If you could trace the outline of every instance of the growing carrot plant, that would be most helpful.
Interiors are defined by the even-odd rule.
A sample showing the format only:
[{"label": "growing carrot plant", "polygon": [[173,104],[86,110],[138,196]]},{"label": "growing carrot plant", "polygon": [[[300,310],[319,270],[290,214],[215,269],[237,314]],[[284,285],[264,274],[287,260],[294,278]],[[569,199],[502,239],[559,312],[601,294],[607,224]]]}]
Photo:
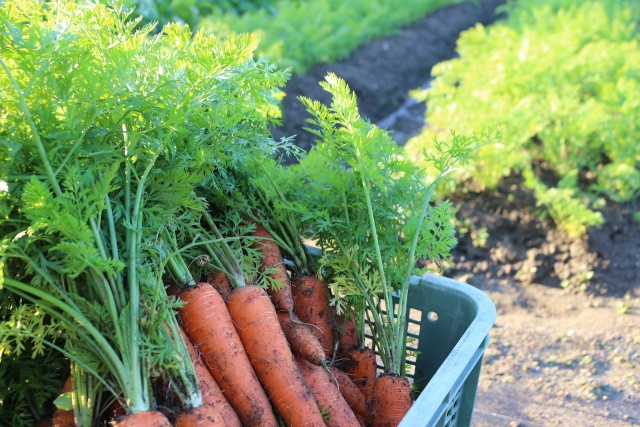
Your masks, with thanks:
[{"label": "growing carrot plant", "polygon": [[425,119],[429,126],[428,130],[408,143],[407,150],[417,153],[431,148],[433,136],[441,129],[452,129],[459,133],[477,132],[494,125],[502,132],[500,140],[479,150],[473,160],[456,178],[470,189],[496,188],[501,179],[512,174],[522,174],[525,185],[533,191],[538,203],[557,225],[572,235],[582,235],[588,228],[602,223],[603,219],[597,208],[608,198],[616,202],[630,201],[637,197],[640,189],[639,148],[637,139],[636,118],[640,111],[636,100],[640,94],[640,48],[637,27],[640,10],[636,2],[628,1],[564,0],[509,2],[506,7],[507,19],[486,28],[480,25],[463,33],[458,43],[459,58],[438,64],[433,71],[433,86],[419,95],[429,106]]}]

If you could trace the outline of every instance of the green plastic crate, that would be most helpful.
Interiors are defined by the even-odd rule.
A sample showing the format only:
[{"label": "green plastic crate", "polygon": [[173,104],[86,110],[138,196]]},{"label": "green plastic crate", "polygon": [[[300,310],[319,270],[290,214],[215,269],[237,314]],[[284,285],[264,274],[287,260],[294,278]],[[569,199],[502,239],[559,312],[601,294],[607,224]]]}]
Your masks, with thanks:
[{"label": "green plastic crate", "polygon": [[489,341],[489,332],[496,318],[495,306],[488,296],[470,285],[435,275],[426,274],[422,277],[412,277],[408,296],[409,314],[409,336],[415,340],[408,347],[419,352],[417,357],[407,357],[407,366],[414,383],[422,391],[410,410],[400,423],[400,427],[470,427],[483,355]]}]

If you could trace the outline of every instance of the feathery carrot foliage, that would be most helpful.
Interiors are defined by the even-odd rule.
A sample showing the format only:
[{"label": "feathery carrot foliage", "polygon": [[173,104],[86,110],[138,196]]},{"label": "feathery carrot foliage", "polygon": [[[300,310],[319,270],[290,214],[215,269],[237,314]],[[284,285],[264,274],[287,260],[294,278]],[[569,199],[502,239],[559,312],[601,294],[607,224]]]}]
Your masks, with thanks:
[{"label": "feathery carrot foliage", "polygon": [[[0,357],[7,361],[27,349],[41,356],[47,347],[55,348],[75,365],[74,388],[81,391],[88,375],[93,400],[105,389],[120,399],[129,413],[145,411],[154,405],[151,377],[168,374],[183,400],[196,405],[199,399],[174,316],[175,300],[166,298],[162,281],[166,259],[176,249],[163,239],[165,230],[187,227],[198,222],[206,202],[194,191],[198,184],[226,187],[234,185],[219,170],[239,168],[249,156],[269,154],[274,146],[266,126],[277,120],[277,89],[287,77],[264,60],[252,59],[258,38],[249,34],[222,39],[175,24],[166,25],[160,34],[152,35],[152,25],[137,29],[137,24],[118,2],[109,7],[85,3],[19,0],[3,2],[0,12],[0,111],[0,233],[0,286],[3,297],[10,291],[15,297],[1,299]],[[98,408],[86,408],[82,425],[89,425]],[[11,411],[2,401],[0,412]]]},{"label": "feathery carrot foliage", "polygon": [[[406,302],[409,279],[414,272],[417,259],[445,260],[455,243],[452,208],[447,201],[435,202],[434,188],[458,162],[465,161],[482,139],[474,137],[457,137],[450,145],[440,144],[441,152],[427,159],[437,176],[428,184],[426,171],[411,163],[387,133],[360,117],[355,96],[341,79],[330,73],[320,85],[334,96],[330,107],[308,99],[301,99],[313,117],[310,121],[318,128],[310,130],[320,138],[308,155],[294,169],[298,174],[298,182],[308,183],[298,194],[306,210],[302,212],[306,227],[323,251],[321,265],[340,312],[346,304],[367,310],[376,346],[387,372],[403,374],[406,340]],[[399,296],[398,311],[380,312],[381,302],[386,307],[393,307],[393,295],[396,291]]]}]

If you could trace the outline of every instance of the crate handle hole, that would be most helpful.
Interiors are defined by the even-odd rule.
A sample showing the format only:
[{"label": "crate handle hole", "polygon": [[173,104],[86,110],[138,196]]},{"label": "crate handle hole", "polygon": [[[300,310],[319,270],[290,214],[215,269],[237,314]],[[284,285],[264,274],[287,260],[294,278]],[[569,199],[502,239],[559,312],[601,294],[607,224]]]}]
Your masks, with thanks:
[{"label": "crate handle hole", "polygon": [[439,315],[438,317],[438,313],[434,311],[431,311],[427,313],[427,319],[432,322],[434,322],[438,321]]}]

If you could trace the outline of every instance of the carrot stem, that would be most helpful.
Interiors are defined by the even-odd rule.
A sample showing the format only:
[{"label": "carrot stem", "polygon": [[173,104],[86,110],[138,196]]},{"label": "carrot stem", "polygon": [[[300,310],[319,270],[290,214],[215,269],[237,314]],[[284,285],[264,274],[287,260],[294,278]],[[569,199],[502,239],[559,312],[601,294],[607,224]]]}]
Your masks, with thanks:
[{"label": "carrot stem", "polygon": [[[118,238],[115,227],[115,219],[110,199],[108,194],[105,194],[105,202],[107,213],[107,224],[111,250],[111,257],[115,260],[120,260],[120,257],[118,247]],[[122,274],[119,270],[113,282],[112,286],[116,303],[117,310],[121,311],[126,304],[126,298],[124,294],[124,290],[118,287],[115,283],[122,283]]]},{"label": "carrot stem", "polygon": [[[372,317],[371,327],[380,330],[384,330],[385,324],[378,310],[378,306],[375,302],[372,295],[368,290],[355,266],[351,265],[352,275],[356,284],[360,289],[369,309],[366,313]],[[391,351],[391,343],[389,343],[390,334],[384,333],[373,333],[374,346],[378,348],[379,352],[386,370],[390,366],[388,358],[384,357],[385,353],[387,356]],[[332,233],[334,239],[342,252],[343,253],[348,253],[347,249],[339,238],[335,233]],[[362,338],[360,342],[365,342]],[[359,325],[361,328],[363,325]]]},{"label": "carrot stem", "polygon": [[[165,371],[172,382],[177,385],[174,389],[186,407],[193,408],[203,405],[203,398],[196,374],[196,370],[191,358],[180,327],[175,316],[171,314],[166,320],[166,329],[162,328],[160,332],[166,334],[164,340],[168,345],[172,345],[179,356],[176,361],[180,366],[169,366],[165,367]],[[158,286],[159,291],[164,292],[163,286]]]},{"label": "carrot stem", "polygon": [[27,104],[26,99],[22,90],[2,57],[0,57],[0,64],[8,77],[17,94],[20,105],[24,112],[32,132],[33,138],[36,144],[38,152],[44,167],[47,176],[57,196],[62,196],[62,191],[59,183],[56,177],[50,162],[45,148],[30,110]]},{"label": "carrot stem", "polygon": [[[308,269],[310,257],[307,251],[301,243],[299,236],[300,232],[294,226],[295,222],[289,213],[286,213],[286,219],[277,222],[281,229],[282,233],[276,233],[275,236],[280,236],[282,241],[278,242],[280,247],[284,249],[286,253],[292,257],[295,265],[303,269],[303,273],[308,273]],[[271,184],[272,189],[276,192],[277,198],[283,203],[287,203],[287,199],[280,189],[280,185],[274,180],[272,175],[268,170],[264,164],[260,162],[258,165]],[[256,191],[262,201],[262,206],[268,208],[272,205],[266,198],[262,191]],[[275,218],[275,214],[270,217]]]},{"label": "carrot stem", "polygon": [[[13,279],[4,277],[4,286],[23,298],[39,305],[48,314],[74,330],[86,345],[93,347],[96,354],[102,354],[104,363],[114,372],[118,373],[118,379],[123,378],[130,375],[113,349],[102,334],[87,320],[82,312],[48,293]],[[39,336],[32,334],[31,338],[36,338],[66,355],[77,363],[81,363],[72,354]],[[58,309],[67,316],[64,316],[54,309]],[[103,384],[108,387],[107,381],[102,380]],[[99,374],[95,373],[97,378],[102,378]],[[20,333],[27,335],[25,330]],[[90,368],[83,364],[86,370]],[[45,304],[40,303],[43,300]],[[92,370],[88,372],[96,372]]]},{"label": "carrot stem", "polygon": [[[369,218],[370,231],[374,241],[375,252],[382,286],[387,318],[390,325],[395,325],[395,315],[393,307],[392,290],[387,283],[386,273],[378,237],[376,223],[371,202],[371,197],[365,175],[365,167],[361,164],[362,160],[361,156],[357,156],[360,168],[359,175],[360,173],[362,187],[365,195],[365,199]],[[392,345],[382,349],[380,356],[381,356],[386,371],[392,370],[395,374],[400,372],[395,372],[398,359],[404,358],[404,354],[400,355],[396,354],[396,345]],[[397,342],[394,328],[389,327],[391,334],[389,337],[392,343]],[[371,310],[376,310],[374,306],[370,306]],[[386,333],[381,334],[387,339]],[[383,325],[380,329],[384,329]]]},{"label": "carrot stem", "polygon": [[[149,402],[147,392],[148,382],[143,380],[143,376],[146,376],[146,367],[140,353],[140,330],[139,326],[140,310],[140,291],[137,273],[139,248],[142,235],[142,216],[140,212],[142,204],[142,199],[146,186],[146,180],[153,168],[158,157],[157,153],[147,166],[138,181],[133,207],[131,222],[135,227],[127,229],[126,238],[126,243],[129,250],[128,263],[129,311],[129,325],[127,326],[129,334],[129,368],[131,373],[124,381],[130,384],[130,392],[127,397],[131,400],[128,406],[132,412],[143,412],[149,410]],[[131,182],[126,182],[126,188],[130,188]],[[125,163],[129,166],[131,159]]]},{"label": "carrot stem", "polygon": [[240,264],[233,253],[227,242],[227,241],[221,233],[208,212],[204,209],[203,215],[207,224],[213,232],[217,240],[219,246],[215,246],[211,245],[210,249],[215,252],[218,257],[219,261],[226,269],[225,271],[232,282],[233,288],[241,287],[246,285],[245,277]]}]

